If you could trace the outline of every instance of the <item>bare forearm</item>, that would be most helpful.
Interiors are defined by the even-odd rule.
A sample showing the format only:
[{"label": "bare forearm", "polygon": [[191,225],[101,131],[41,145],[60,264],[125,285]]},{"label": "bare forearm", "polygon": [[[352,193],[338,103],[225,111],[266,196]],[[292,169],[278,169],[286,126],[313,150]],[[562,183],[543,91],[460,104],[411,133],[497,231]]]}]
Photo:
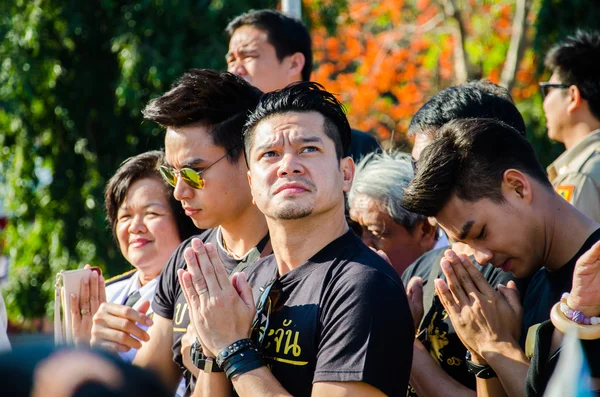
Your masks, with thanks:
[{"label": "bare forearm", "polygon": [[486,379],[477,378],[477,397],[503,397],[507,396],[506,392],[505,392],[501,382],[496,376],[496,378]]},{"label": "bare forearm", "polygon": [[224,373],[206,373],[200,370],[196,383],[193,395],[193,397],[229,397],[233,395],[231,384]]},{"label": "bare forearm", "polygon": [[[416,391],[418,395],[423,397],[462,396],[475,397],[476,393],[472,390],[462,385],[447,374],[433,359],[421,342],[415,340],[413,350],[413,359],[410,377],[410,384]],[[435,382],[430,381],[435,378]]]},{"label": "bare forearm", "polygon": [[[483,352],[483,357],[496,373],[507,395],[511,397],[521,397],[525,395],[525,383],[529,367],[529,363],[525,355],[516,342],[503,342],[497,344],[493,349]],[[490,394],[481,394],[491,396],[500,395],[499,391],[494,392],[493,382],[488,381],[487,388]]]},{"label": "bare forearm", "polygon": [[267,367],[264,366],[259,368],[235,377],[232,381],[234,388],[240,397],[257,397],[261,396],[268,397],[287,397],[291,396],[281,385],[277,379],[273,375]]}]

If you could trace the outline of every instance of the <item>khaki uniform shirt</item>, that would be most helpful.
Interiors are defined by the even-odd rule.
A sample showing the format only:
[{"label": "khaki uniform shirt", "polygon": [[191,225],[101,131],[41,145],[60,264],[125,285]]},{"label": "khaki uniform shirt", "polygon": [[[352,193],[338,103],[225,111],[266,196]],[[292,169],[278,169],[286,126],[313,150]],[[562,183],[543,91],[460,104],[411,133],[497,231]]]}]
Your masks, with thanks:
[{"label": "khaki uniform shirt", "polygon": [[547,168],[548,176],[556,191],[566,200],[591,219],[600,222],[600,130],[591,133],[573,147],[567,150]]}]

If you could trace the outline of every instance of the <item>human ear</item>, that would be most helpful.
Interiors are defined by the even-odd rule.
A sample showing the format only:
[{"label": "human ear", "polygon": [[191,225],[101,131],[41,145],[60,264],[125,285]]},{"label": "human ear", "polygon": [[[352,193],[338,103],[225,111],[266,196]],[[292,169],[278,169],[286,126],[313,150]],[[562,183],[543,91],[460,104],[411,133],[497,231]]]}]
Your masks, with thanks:
[{"label": "human ear", "polygon": [[306,62],[305,56],[302,53],[298,52],[289,56],[289,72],[290,76],[294,76],[301,75],[303,69]]},{"label": "human ear", "polygon": [[532,202],[532,187],[531,182],[528,176],[520,171],[513,169],[507,169],[504,174],[502,184],[502,192],[505,198],[517,198],[521,200],[525,200],[526,204]]},{"label": "human ear", "polygon": [[355,165],[353,160],[350,156],[340,159],[340,169],[342,173],[343,181],[343,192],[347,192],[350,190],[354,176],[355,170]]},{"label": "human ear", "polygon": [[575,110],[581,106],[583,98],[581,97],[581,93],[578,87],[572,84],[569,88],[569,103],[567,107],[567,111],[570,113],[574,112]]},{"label": "human ear", "polygon": [[252,178],[250,170],[248,170],[247,173],[247,177],[250,188],[250,190],[252,198],[252,204],[255,205],[256,205],[256,203],[254,197],[252,186]]}]

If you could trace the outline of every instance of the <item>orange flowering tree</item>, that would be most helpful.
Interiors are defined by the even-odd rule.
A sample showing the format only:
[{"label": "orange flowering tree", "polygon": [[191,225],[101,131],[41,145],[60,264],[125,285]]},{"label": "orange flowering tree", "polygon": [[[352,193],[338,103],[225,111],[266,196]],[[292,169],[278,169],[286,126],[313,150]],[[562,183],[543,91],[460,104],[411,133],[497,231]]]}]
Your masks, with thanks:
[{"label": "orange flowering tree", "polygon": [[[407,128],[412,116],[425,101],[442,89],[472,79],[487,78],[510,88],[517,103],[531,101],[537,96],[536,61],[530,44],[533,36],[532,24],[539,0],[388,0],[384,2],[373,2],[365,0],[305,0],[304,4],[308,19],[312,21],[311,32],[313,39],[315,69],[312,78],[339,95],[347,107],[353,127],[376,134],[387,147],[393,134],[396,145],[404,146]],[[539,118],[542,104],[539,99],[525,107],[531,110],[539,106],[539,111],[531,117]]]}]

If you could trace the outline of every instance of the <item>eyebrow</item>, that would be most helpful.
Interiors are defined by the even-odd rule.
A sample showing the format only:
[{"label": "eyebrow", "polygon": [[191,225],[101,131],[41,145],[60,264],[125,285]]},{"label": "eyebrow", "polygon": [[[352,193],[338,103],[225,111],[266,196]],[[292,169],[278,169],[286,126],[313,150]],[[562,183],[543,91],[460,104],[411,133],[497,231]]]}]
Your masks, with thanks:
[{"label": "eyebrow", "polygon": [[[198,158],[193,158],[186,161],[180,164],[182,169],[183,168],[193,168],[199,165],[200,164],[205,163],[205,160],[201,158],[197,157]],[[171,164],[167,162],[165,162],[165,166],[169,168],[174,169],[175,167]]]},{"label": "eyebrow", "polygon": [[[292,140],[292,144],[298,143],[323,143],[323,141],[320,137],[316,136],[312,136],[314,137],[307,137],[295,139]],[[272,148],[273,147],[277,146],[278,142],[278,141],[273,143],[269,143],[257,146],[255,150],[256,150],[260,152],[265,151]]]},{"label": "eyebrow", "polygon": [[[167,208],[164,204],[158,201],[153,201],[149,203],[148,203],[141,207],[142,209],[146,209],[150,207],[157,206],[164,208]],[[119,211],[123,210],[127,210],[131,207],[127,206],[122,206],[117,210]]]},{"label": "eyebrow", "polygon": [[258,48],[250,46],[254,43],[248,43],[237,48],[236,51],[228,51],[224,58],[229,59],[233,57],[234,57],[234,52],[238,51],[237,52],[244,55],[251,53],[258,52]]},{"label": "eyebrow", "polygon": [[469,221],[468,221],[463,225],[461,233],[459,236],[459,240],[463,240],[466,238],[475,222],[471,220]]}]

